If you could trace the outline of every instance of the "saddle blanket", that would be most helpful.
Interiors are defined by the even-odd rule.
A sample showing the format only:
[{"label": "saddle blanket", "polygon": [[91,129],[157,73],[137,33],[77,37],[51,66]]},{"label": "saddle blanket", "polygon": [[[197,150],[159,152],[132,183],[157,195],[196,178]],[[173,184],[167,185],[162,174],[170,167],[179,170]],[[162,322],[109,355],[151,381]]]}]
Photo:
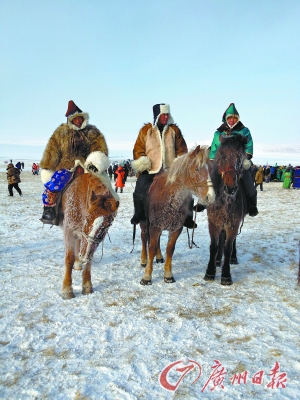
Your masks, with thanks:
[{"label": "saddle blanket", "polygon": [[72,179],[74,172],[72,172],[66,169],[62,169],[56,171],[51,178],[51,180],[49,181],[44,185],[46,189],[45,190],[42,195],[42,200],[44,205],[49,206],[55,206],[56,202],[56,194],[61,192],[68,184]]}]

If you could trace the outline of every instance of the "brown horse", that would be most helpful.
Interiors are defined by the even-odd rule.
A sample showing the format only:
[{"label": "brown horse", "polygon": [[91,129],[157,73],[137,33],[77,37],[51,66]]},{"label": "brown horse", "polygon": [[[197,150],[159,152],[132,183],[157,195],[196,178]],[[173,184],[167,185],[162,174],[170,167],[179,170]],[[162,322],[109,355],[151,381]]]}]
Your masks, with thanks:
[{"label": "brown horse", "polygon": [[230,270],[230,262],[237,263],[236,256],[235,240],[243,223],[247,210],[247,205],[243,188],[240,181],[243,171],[243,161],[246,157],[244,147],[248,139],[241,135],[234,135],[236,136],[226,138],[220,137],[221,144],[217,151],[216,156],[211,168],[211,177],[216,194],[216,198],[215,202],[207,207],[208,222],[211,241],[210,248],[210,258],[204,279],[208,281],[214,281],[216,273],[216,265],[220,260],[224,251],[224,258],[222,267],[221,280],[221,285],[232,285],[232,280]]},{"label": "brown horse", "polygon": [[60,212],[60,225],[64,232],[65,254],[65,273],[62,290],[62,295],[64,299],[69,299],[75,297],[73,292],[72,283],[72,269],[83,269],[82,276],[82,294],[88,294],[93,293],[91,278],[91,266],[94,253],[98,246],[103,240],[116,215],[119,204],[118,197],[113,191],[108,189],[111,185],[105,175],[96,176],[90,173],[84,173],[76,178],[63,193]]},{"label": "brown horse", "polygon": [[182,231],[184,222],[189,212],[189,208],[192,198],[192,194],[196,195],[202,204],[208,204],[214,201],[215,196],[207,166],[208,148],[198,146],[187,154],[178,157],[169,170],[156,176],[149,190],[147,204],[148,202],[147,211],[148,217],[146,222],[141,223],[143,245],[141,259],[146,250],[147,242],[149,243],[148,248],[148,258],[144,276],[140,282],[143,286],[152,284],[153,261],[156,254],[158,260],[162,259],[159,246],[159,242],[160,236],[163,230],[169,231],[169,235],[166,252],[166,259],[164,267],[164,280],[167,284],[175,282],[172,273],[172,257],[174,252],[177,239]]}]

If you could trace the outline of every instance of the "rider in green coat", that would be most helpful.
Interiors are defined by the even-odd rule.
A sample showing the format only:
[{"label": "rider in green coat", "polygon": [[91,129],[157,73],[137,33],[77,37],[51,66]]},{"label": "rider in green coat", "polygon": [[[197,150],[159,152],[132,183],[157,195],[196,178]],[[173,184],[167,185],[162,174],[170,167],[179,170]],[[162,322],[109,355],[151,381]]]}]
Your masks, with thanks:
[{"label": "rider in green coat", "polygon": [[[223,123],[217,130],[214,134],[213,140],[211,145],[211,149],[209,154],[209,158],[213,160],[215,158],[216,152],[221,143],[219,139],[221,135],[225,137],[231,136],[235,136],[236,134],[240,134],[247,137],[248,141],[245,147],[245,151],[249,160],[253,157],[253,142],[251,134],[249,129],[243,125],[240,120],[239,115],[235,107],[234,103],[231,103],[224,113],[222,119]],[[231,121],[234,123],[230,125]]]},{"label": "rider in green coat", "polygon": [[[240,134],[248,138],[248,142],[245,146],[245,150],[247,158],[243,163],[243,174],[241,180],[244,188],[248,203],[248,210],[249,216],[255,217],[258,213],[257,206],[257,192],[254,186],[254,183],[251,176],[250,169],[252,162],[250,161],[253,155],[253,140],[249,129],[242,124],[239,114],[234,103],[231,103],[225,111],[222,118],[223,124],[215,131],[209,156],[212,161],[215,158],[217,150],[221,143],[220,140],[220,136],[228,137]],[[202,211],[204,207],[198,204],[197,207],[197,211]]]}]

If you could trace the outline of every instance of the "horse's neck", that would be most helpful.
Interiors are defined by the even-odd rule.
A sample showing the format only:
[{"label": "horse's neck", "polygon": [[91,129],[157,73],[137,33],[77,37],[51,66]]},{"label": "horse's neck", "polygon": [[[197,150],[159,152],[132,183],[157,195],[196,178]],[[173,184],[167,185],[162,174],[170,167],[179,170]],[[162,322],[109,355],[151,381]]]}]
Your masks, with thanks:
[{"label": "horse's neck", "polygon": [[174,199],[181,199],[184,197],[185,197],[192,192],[191,189],[190,189],[186,186],[185,185],[183,180],[177,180],[171,184],[172,189],[171,191]]}]

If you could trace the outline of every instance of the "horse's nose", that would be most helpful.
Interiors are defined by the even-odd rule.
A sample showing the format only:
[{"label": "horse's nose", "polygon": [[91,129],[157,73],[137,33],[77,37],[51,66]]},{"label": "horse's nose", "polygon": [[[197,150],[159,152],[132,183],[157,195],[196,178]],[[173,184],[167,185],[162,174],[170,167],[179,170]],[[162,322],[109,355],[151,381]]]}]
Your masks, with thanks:
[{"label": "horse's nose", "polygon": [[227,193],[229,195],[233,195],[237,192],[238,188],[238,186],[234,186],[233,188],[228,188],[230,187],[226,186],[224,188],[225,193]]}]

